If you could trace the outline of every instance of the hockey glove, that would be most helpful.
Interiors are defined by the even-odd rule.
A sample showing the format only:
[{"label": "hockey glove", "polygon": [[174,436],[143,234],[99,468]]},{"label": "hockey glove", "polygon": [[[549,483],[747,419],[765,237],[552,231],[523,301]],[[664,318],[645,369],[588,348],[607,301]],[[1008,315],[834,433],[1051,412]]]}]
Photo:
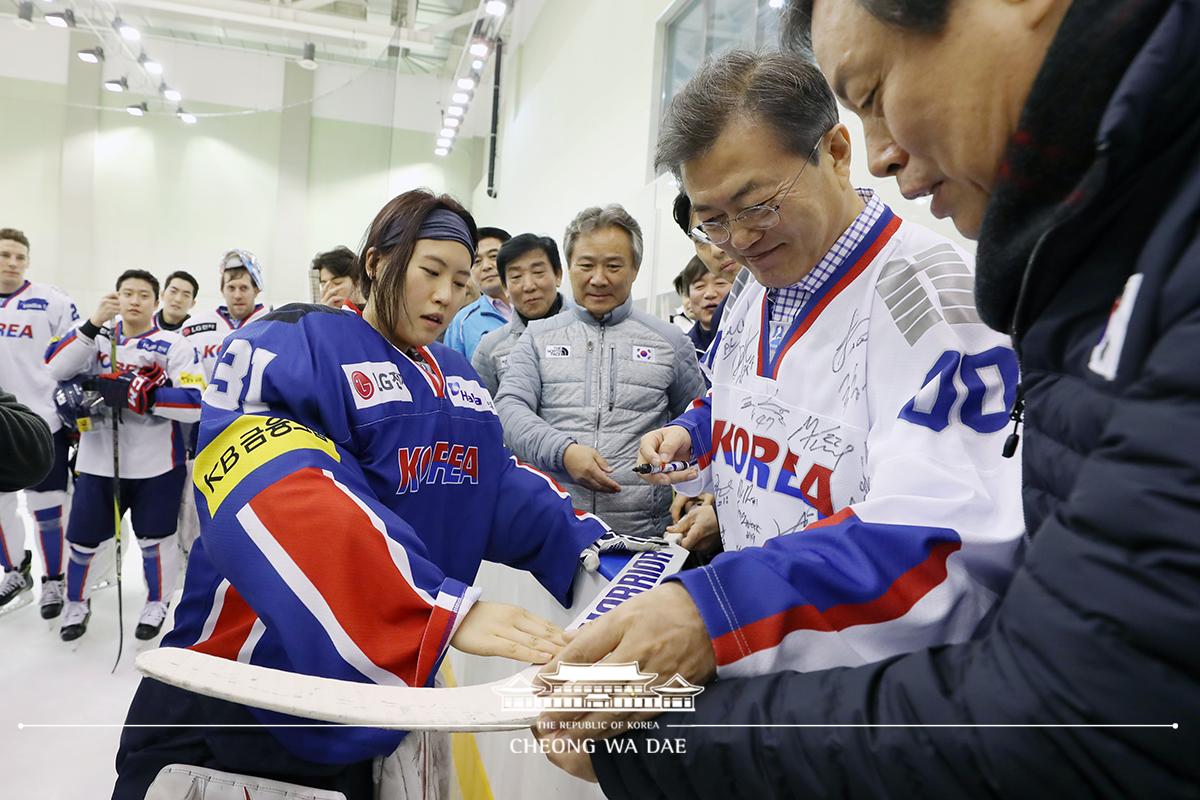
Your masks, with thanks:
[{"label": "hockey glove", "polygon": [[142,368],[129,384],[127,396],[128,407],[136,413],[145,415],[153,407],[155,390],[167,383],[167,376],[161,365]]},{"label": "hockey glove", "polygon": [[99,374],[95,380],[95,387],[102,397],[106,406],[113,409],[120,409],[126,406],[128,402],[129,387],[133,378],[131,374],[114,372]]},{"label": "hockey glove", "polygon": [[601,554],[625,552],[629,553],[661,549],[667,546],[667,539],[660,537],[648,537],[630,534],[622,534],[610,531],[604,534],[580,553],[580,561],[587,572],[595,572],[599,567]]}]

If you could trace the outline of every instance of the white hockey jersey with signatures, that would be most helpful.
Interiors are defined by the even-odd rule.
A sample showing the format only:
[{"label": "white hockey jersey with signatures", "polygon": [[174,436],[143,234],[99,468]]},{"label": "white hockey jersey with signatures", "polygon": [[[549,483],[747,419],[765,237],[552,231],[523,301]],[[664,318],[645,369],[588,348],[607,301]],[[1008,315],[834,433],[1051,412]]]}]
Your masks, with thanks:
[{"label": "white hockey jersey with signatures", "polygon": [[51,285],[26,281],[19,289],[0,302],[0,386],[44,419],[54,433],[63,426],[56,413],[53,397],[57,382],[44,365],[44,354],[52,341],[67,334],[77,322],[78,316],[75,305],[65,293]]},{"label": "white hockey jersey with signatures", "polygon": [[723,674],[757,674],[776,669],[813,669],[865,663],[931,645],[966,639],[1003,590],[1016,561],[1022,536],[1019,459],[1001,456],[1018,380],[1017,361],[1007,338],[983,326],[974,309],[971,259],[944,239],[919,226],[903,222],[888,211],[801,310],[774,353],[768,351],[766,288],[752,279],[726,313],[708,355],[713,383],[711,393],[675,422],[688,428],[703,474],[687,492],[714,492],[726,555],[683,579],[706,620]]}]

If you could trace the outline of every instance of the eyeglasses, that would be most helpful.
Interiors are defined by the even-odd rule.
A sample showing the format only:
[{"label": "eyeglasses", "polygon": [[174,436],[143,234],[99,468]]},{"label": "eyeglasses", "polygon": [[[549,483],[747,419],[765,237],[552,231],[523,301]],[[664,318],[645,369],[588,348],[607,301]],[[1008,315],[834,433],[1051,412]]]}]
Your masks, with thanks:
[{"label": "eyeglasses", "polygon": [[738,225],[751,230],[761,231],[774,227],[781,219],[779,209],[785,197],[790,193],[809,164],[824,138],[823,133],[811,149],[800,170],[787,187],[768,202],[745,208],[727,222],[711,221],[699,223],[688,233],[692,238],[700,242],[719,246],[729,241],[732,236],[732,226]]}]

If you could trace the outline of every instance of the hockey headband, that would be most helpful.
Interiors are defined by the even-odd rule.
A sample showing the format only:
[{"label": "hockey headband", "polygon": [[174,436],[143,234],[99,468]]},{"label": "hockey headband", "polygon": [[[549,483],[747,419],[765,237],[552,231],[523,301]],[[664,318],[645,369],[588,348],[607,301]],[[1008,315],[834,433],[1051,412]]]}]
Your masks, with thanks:
[{"label": "hockey headband", "polygon": [[239,249],[235,249],[227,252],[223,257],[219,266],[219,275],[222,276],[227,269],[245,268],[248,272],[255,287],[260,290],[264,289],[262,271],[256,256],[248,251]]},{"label": "hockey headband", "polygon": [[[475,244],[466,221],[460,216],[448,209],[439,207],[432,210],[424,219],[417,233],[416,239],[425,239],[457,242],[462,244],[474,260],[475,254]],[[397,220],[389,229],[380,246],[386,248],[395,245],[405,233],[403,222]]]}]

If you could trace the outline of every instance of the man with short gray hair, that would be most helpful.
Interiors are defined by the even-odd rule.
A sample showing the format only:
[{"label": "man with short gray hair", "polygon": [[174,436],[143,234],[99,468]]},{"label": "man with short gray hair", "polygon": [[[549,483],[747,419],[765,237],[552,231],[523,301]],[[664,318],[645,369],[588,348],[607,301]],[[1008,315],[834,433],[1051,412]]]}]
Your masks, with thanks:
[{"label": "man with short gray hair", "polygon": [[633,307],[631,289],[640,267],[644,244],[639,223],[619,204],[582,210],[565,230],[564,247],[576,306],[554,317],[531,322],[513,350],[495,402],[511,449],[520,457],[563,481],[577,508],[600,515],[616,532],[657,537],[669,523],[670,488],[644,485],[631,473],[640,437],[684,410],[705,388],[690,342],[679,329]]}]

